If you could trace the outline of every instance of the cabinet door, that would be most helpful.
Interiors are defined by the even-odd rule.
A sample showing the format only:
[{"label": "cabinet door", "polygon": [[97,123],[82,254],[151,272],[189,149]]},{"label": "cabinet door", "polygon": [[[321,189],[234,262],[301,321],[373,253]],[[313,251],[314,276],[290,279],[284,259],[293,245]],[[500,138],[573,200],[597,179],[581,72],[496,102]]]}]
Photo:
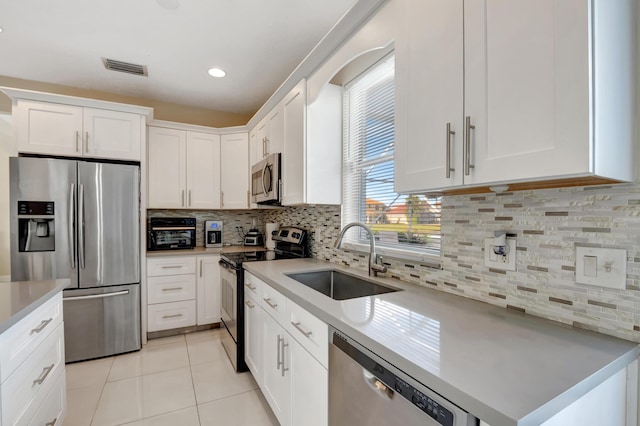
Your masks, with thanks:
[{"label": "cabinet door", "polygon": [[268,120],[266,117],[257,125],[257,129],[256,138],[257,140],[255,154],[252,155],[256,158],[252,158],[251,165],[255,164],[267,155],[267,150],[266,148],[267,144],[266,140],[268,137]]},{"label": "cabinet door", "polygon": [[[395,189],[399,192],[408,192],[462,185],[463,98],[463,0],[439,0],[417,1],[404,0],[403,5],[403,14],[395,47],[395,113]],[[454,134],[447,134],[448,122]]]},{"label": "cabinet door", "polygon": [[263,393],[273,411],[282,426],[286,426],[290,424],[289,420],[290,412],[290,377],[291,373],[290,368],[291,365],[288,333],[269,315],[263,312],[263,367],[264,365]]},{"label": "cabinet door", "polygon": [[148,208],[186,208],[186,132],[178,130],[154,127],[149,127],[148,160]]},{"label": "cabinet door", "polygon": [[248,136],[246,132],[240,134],[222,135],[221,140],[221,209],[248,209],[249,205],[249,176],[248,153]]},{"label": "cabinet door", "polygon": [[220,136],[205,133],[187,132],[186,136],[187,142],[186,189],[187,187],[186,203],[187,207],[193,209],[216,209],[220,208]]},{"label": "cabinet door", "polygon": [[328,371],[295,340],[290,338],[291,396],[291,425],[322,426],[327,426],[328,422]]},{"label": "cabinet door", "polygon": [[[283,105],[284,131],[284,143],[281,168],[282,167],[283,194],[282,201],[283,205],[303,204],[305,200],[305,184],[306,180],[305,171],[305,137],[306,133],[305,116],[305,107],[306,103],[305,88],[306,88],[304,79],[284,98]],[[321,160],[319,159],[313,159],[312,161]]]},{"label": "cabinet door", "polygon": [[140,161],[141,157],[141,149],[144,133],[144,122],[141,116],[137,114],[115,111],[90,108],[84,108],[83,119],[83,148],[84,156],[92,157]]},{"label": "cabinet door", "polygon": [[465,184],[547,178],[589,172],[589,54],[589,2],[578,0],[557,1],[549,0],[512,2],[508,1],[465,0],[465,116],[469,116],[472,126],[470,160],[474,167],[465,178]]},{"label": "cabinet door", "polygon": [[254,378],[259,386],[263,386],[262,341],[262,326],[264,313],[259,304],[253,297],[247,297],[245,303],[244,309],[245,315],[245,360],[252,373]]},{"label": "cabinet door", "polygon": [[13,111],[17,140],[17,148],[18,152],[72,156],[82,156],[81,144],[83,120],[82,107],[42,102],[37,102],[19,99]]},{"label": "cabinet door", "polygon": [[197,287],[197,325],[220,323],[220,300],[221,296],[220,273],[220,268],[219,264],[220,256],[202,256],[197,259],[198,264]]},{"label": "cabinet door", "polygon": [[268,121],[267,127],[268,131],[266,142],[266,155],[277,153],[281,153],[283,150],[284,124],[282,104],[277,104],[279,105],[275,108],[267,115]]}]

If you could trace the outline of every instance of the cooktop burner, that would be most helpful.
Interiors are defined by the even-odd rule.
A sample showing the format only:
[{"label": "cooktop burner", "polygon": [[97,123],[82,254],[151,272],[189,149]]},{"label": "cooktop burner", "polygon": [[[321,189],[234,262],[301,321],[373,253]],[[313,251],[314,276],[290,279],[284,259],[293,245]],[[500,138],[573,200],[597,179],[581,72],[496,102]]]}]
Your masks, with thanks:
[{"label": "cooktop burner", "polygon": [[224,253],[221,257],[226,261],[236,267],[241,267],[243,262],[259,261],[270,260],[301,258],[302,256],[277,251],[267,251],[238,252],[234,253]]}]

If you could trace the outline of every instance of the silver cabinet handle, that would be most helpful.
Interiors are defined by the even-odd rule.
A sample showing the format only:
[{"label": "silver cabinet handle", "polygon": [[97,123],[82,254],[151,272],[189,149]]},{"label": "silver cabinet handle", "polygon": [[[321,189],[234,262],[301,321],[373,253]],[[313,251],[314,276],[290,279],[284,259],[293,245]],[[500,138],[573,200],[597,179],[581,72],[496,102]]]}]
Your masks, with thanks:
[{"label": "silver cabinet handle", "polygon": [[254,306],[250,301],[246,301],[245,304],[251,309],[255,308],[255,304]]},{"label": "silver cabinet handle", "polygon": [[174,287],[170,288],[164,288],[162,289],[163,293],[165,291],[178,291],[183,289],[183,287]]},{"label": "silver cabinet handle", "polygon": [[306,337],[308,338],[312,335],[312,331],[306,331],[301,327],[300,326],[301,323],[299,322],[293,322],[292,320],[291,324]]},{"label": "silver cabinet handle", "polygon": [[172,315],[166,315],[161,318],[165,319],[172,318],[182,317],[184,315],[182,314],[176,314]]},{"label": "silver cabinet handle", "polygon": [[75,145],[76,147],[75,149],[76,153],[79,152],[79,131],[76,131]]},{"label": "silver cabinet handle", "polygon": [[451,123],[447,123],[446,126],[446,166],[445,164],[446,172],[446,179],[450,178],[452,171],[455,171],[455,168],[451,167],[451,135],[455,135],[455,131],[451,131]]},{"label": "silver cabinet handle", "polygon": [[250,290],[254,291],[256,290],[256,286],[251,285],[250,283],[246,283],[245,286],[249,288]]},{"label": "silver cabinet handle", "polygon": [[171,269],[182,268],[182,265],[171,265],[169,266],[163,266],[160,268],[165,269]]},{"label": "silver cabinet handle", "polygon": [[55,425],[57,422],[57,418],[54,418],[53,420],[45,424],[45,426],[55,426]]},{"label": "silver cabinet handle", "polygon": [[278,333],[277,338],[277,370],[279,370],[281,365],[281,339],[282,341],[284,340]]},{"label": "silver cabinet handle", "polygon": [[285,339],[283,337],[281,341],[282,343],[282,364],[281,362],[282,368],[281,372],[283,377],[285,376],[285,372],[289,370],[289,368],[286,368],[285,365],[285,348],[289,346],[288,343],[285,343]]},{"label": "silver cabinet handle", "polygon": [[65,301],[84,300],[104,298],[130,294],[129,293],[129,290],[124,290],[116,292],[99,294],[98,294],[83,296],[70,297],[66,297],[62,300]]},{"label": "silver cabinet handle", "polygon": [[277,306],[277,304],[275,303],[271,303],[271,298],[263,298],[263,299],[271,308],[275,309]]},{"label": "silver cabinet handle", "polygon": [[200,268],[199,277],[202,277],[203,275],[203,261],[204,260],[200,259]]},{"label": "silver cabinet handle", "polygon": [[470,152],[471,148],[471,130],[475,129],[475,125],[471,125],[471,117],[466,115],[465,122],[465,151],[464,156],[465,154],[465,175],[470,175],[470,169],[473,169],[475,166],[471,162],[471,156]]},{"label": "silver cabinet handle", "polygon": [[181,206],[185,207],[185,190],[182,190],[181,193]]},{"label": "silver cabinet handle", "polygon": [[225,192],[221,191],[221,207],[225,206],[224,205],[224,193]]},{"label": "silver cabinet handle", "polygon": [[263,137],[262,142],[263,148],[262,146],[263,150],[263,158],[266,157],[267,153],[266,155],[266,142],[267,138],[265,137]]},{"label": "silver cabinet handle", "polygon": [[85,133],[85,152],[88,153],[89,151],[89,133],[87,130]]},{"label": "silver cabinet handle", "polygon": [[36,333],[40,333],[53,319],[54,318],[50,318],[47,320],[43,320],[38,327],[35,328],[30,331],[30,334]]},{"label": "silver cabinet handle", "polygon": [[77,228],[78,230],[78,249],[79,265],[83,270],[85,267],[85,256],[84,227],[84,185],[79,183],[78,209],[78,214],[77,212],[78,220]]},{"label": "silver cabinet handle", "polygon": [[190,207],[192,203],[191,200],[191,191],[192,193],[191,189],[189,189],[188,194],[188,206]]},{"label": "silver cabinet handle", "polygon": [[75,223],[74,222],[75,200],[75,184],[71,184],[70,187],[69,197],[68,214],[68,238],[69,248],[70,266],[72,270],[76,268],[75,260],[76,254]]},{"label": "silver cabinet handle", "polygon": [[39,377],[33,381],[32,386],[37,384],[39,385],[43,383],[52,370],[55,365],[56,364],[51,364],[50,366],[43,368],[43,370]]}]

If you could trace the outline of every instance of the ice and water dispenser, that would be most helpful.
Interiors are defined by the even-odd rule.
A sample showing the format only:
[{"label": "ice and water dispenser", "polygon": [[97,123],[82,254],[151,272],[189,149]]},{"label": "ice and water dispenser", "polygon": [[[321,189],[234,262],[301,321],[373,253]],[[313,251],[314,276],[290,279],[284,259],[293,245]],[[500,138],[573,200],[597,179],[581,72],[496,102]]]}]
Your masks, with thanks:
[{"label": "ice and water dispenser", "polygon": [[54,202],[26,201],[18,201],[18,207],[19,252],[30,252],[55,251],[55,231],[54,208]]}]

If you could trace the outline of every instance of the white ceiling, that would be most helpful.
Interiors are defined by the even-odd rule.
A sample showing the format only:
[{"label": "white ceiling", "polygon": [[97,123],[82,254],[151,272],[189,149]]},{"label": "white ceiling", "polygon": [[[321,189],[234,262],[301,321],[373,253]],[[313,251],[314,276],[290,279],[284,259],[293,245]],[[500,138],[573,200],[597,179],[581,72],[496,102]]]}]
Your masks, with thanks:
[{"label": "white ceiling", "polygon": [[[274,92],[336,22],[355,4],[357,0],[0,0],[0,75],[58,84],[242,114],[253,114]],[[148,78],[105,70],[101,57],[148,66]],[[215,65],[227,71],[226,78],[218,79],[209,76],[206,71]],[[173,3],[179,6],[174,9],[166,8]]]}]

